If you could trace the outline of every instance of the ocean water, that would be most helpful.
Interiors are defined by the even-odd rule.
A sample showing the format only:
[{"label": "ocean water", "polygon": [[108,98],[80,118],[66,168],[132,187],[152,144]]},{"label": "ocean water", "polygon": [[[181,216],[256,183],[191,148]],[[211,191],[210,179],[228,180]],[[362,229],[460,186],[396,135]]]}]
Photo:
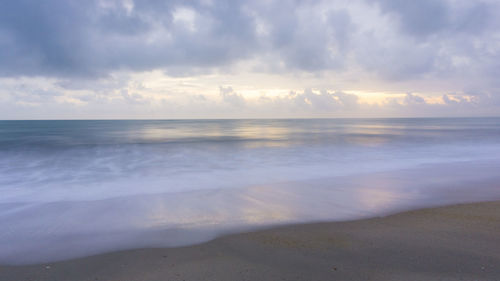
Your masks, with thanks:
[{"label": "ocean water", "polygon": [[174,120],[54,121],[0,121],[0,264],[20,264],[46,262],[132,248],[178,246],[200,243],[226,234],[283,224],[326,221],[340,221],[387,215],[402,210],[458,203],[500,199],[500,118],[448,118],[444,119],[323,119],[301,120]]}]

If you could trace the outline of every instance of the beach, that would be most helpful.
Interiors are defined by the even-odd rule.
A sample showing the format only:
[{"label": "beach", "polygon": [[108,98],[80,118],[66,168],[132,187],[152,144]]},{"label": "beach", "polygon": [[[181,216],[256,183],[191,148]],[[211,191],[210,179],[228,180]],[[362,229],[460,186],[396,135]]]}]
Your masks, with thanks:
[{"label": "beach", "polygon": [[66,1],[0,0],[0,281],[180,281],[379,280],[426,281],[431,280],[500,281],[500,49],[500,0],[391,1],[387,0],[243,1],[200,0],[186,1],[126,0]]},{"label": "beach", "polygon": [[500,280],[500,201],[495,201],[416,210],[383,217],[344,222],[332,222],[292,225],[221,237],[206,243],[185,247],[128,250],[52,263],[17,266],[0,266],[0,281],[29,280],[121,280],[302,280]]}]

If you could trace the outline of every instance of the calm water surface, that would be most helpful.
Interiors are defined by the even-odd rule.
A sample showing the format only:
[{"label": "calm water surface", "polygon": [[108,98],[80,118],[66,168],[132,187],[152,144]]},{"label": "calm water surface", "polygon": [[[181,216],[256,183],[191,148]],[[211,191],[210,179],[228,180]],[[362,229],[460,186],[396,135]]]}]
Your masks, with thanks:
[{"label": "calm water surface", "polygon": [[186,245],[205,241],[224,234],[280,224],[304,222],[346,220],[384,215],[401,210],[463,202],[500,199],[500,118],[454,119],[352,119],[276,120],[46,121],[0,121],[0,264],[44,262],[130,248]]}]

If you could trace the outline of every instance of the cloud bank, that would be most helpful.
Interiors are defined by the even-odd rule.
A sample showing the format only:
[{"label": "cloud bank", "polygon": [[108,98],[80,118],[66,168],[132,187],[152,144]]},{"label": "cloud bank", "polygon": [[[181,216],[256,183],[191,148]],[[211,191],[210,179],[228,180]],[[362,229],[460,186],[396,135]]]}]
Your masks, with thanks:
[{"label": "cloud bank", "polygon": [[[412,111],[399,112],[390,105],[399,104],[416,110],[415,115],[441,115],[443,108],[465,106],[465,115],[495,115],[492,106],[498,105],[500,66],[500,5],[497,1],[433,0],[411,1],[384,0],[286,1],[221,1],[93,0],[85,1],[51,0],[43,1],[19,0],[0,2],[0,102],[3,109],[16,108],[16,113],[2,114],[0,118],[20,118],[28,111],[45,111],[63,115],[67,103],[82,110],[82,118],[91,118],[103,108],[118,107],[124,116],[140,118],[151,114],[166,103],[176,105],[193,117],[216,116],[220,113],[218,106],[228,106],[237,112],[253,107],[247,114],[255,117],[272,115],[273,105],[299,111],[296,116],[327,116],[374,115],[397,115]],[[395,102],[388,101],[385,95],[369,105],[353,92],[393,94]],[[193,80],[200,81],[195,88],[187,89],[186,83]],[[141,109],[115,105],[118,101]],[[271,95],[277,88],[282,92],[279,96]],[[25,118],[33,118],[46,116],[42,114]],[[169,117],[168,112],[163,112],[161,117]]]}]

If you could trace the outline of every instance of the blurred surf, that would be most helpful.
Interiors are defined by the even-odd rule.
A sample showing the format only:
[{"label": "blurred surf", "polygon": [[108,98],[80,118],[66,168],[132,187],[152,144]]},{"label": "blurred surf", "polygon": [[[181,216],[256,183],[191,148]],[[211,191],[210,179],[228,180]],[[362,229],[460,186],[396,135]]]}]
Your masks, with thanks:
[{"label": "blurred surf", "polygon": [[285,223],[354,219],[385,214],[399,210],[470,201],[500,199],[498,172],[500,165],[500,118],[449,118],[445,119],[325,119],[303,120],[148,120],[84,121],[0,121],[0,229],[0,263],[28,263],[64,259],[114,250],[142,247],[176,246],[202,242],[226,233]]}]

